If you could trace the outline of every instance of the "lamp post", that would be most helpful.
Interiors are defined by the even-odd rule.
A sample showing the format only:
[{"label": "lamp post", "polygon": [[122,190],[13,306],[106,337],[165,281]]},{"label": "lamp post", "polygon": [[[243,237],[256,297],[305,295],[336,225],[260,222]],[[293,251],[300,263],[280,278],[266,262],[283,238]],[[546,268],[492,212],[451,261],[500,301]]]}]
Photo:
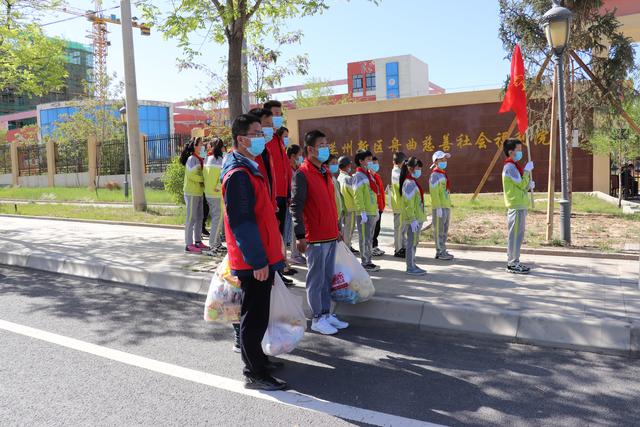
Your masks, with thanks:
[{"label": "lamp post", "polygon": [[128,169],[128,145],[127,126],[127,122],[126,107],[124,106],[119,109],[120,117],[124,127],[124,143],[125,141],[124,148],[124,195],[126,200],[128,200],[129,194]]},{"label": "lamp post", "polygon": [[560,150],[561,182],[562,198],[560,202],[560,233],[561,239],[565,245],[571,245],[571,203],[569,199],[568,192],[567,138],[566,125],[564,77],[564,53],[570,37],[572,14],[570,10],[561,6],[560,0],[553,0],[553,7],[545,13],[542,19],[542,24],[549,45],[554,55],[558,80],[559,128]]}]

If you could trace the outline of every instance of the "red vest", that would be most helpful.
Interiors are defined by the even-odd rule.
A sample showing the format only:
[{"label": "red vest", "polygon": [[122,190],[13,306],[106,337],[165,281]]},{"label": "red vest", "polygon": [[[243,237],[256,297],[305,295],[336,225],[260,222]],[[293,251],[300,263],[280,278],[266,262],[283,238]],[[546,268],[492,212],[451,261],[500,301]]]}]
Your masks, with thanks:
[{"label": "red vest", "polygon": [[[269,193],[270,199],[272,203],[274,212],[277,210],[276,193],[275,188],[277,184],[277,181],[274,169],[273,158],[267,149],[265,148],[267,156],[269,160],[269,164],[270,176],[267,171],[262,154],[256,157],[255,158],[255,162],[258,163],[258,168],[260,172],[265,179]],[[271,182],[269,182],[268,177],[271,176]]]},{"label": "red vest", "polygon": [[288,197],[292,175],[288,157],[282,141],[277,135],[274,135],[273,139],[266,144],[266,148],[269,152],[273,166],[272,174],[276,177],[274,179],[275,197]]},{"label": "red vest", "polygon": [[303,173],[306,179],[307,185],[307,194],[303,212],[304,216],[305,232],[305,238],[310,243],[318,243],[336,240],[339,236],[337,212],[337,208],[335,198],[334,186],[331,175],[328,171],[323,175],[307,158],[298,169],[298,173]]},{"label": "red vest", "polygon": [[[231,175],[235,173],[246,173],[250,178],[255,198],[254,212],[259,230],[260,238],[268,260],[269,265],[273,265],[283,261],[282,245],[282,241],[277,220],[275,214],[268,189],[267,179],[260,176],[255,175],[245,167],[239,167],[230,171],[224,176],[222,186],[222,196],[224,200],[226,189],[226,182]],[[225,232],[230,268],[237,271],[244,270],[253,270],[253,267],[245,262],[229,224],[227,213],[225,208],[224,213],[224,220]]]}]

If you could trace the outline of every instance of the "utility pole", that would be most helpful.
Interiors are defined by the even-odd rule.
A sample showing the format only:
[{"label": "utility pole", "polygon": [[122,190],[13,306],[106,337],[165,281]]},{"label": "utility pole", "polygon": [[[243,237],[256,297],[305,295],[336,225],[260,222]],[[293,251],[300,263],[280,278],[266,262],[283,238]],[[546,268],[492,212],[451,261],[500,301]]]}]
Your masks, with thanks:
[{"label": "utility pole", "polygon": [[144,172],[142,168],[143,163],[141,157],[139,123],[137,91],[136,85],[135,62],[131,15],[131,7],[130,0],[121,0],[123,50],[124,62],[125,93],[126,101],[127,129],[128,148],[130,163],[132,189],[134,209],[137,211],[146,211],[146,202],[144,190]]}]

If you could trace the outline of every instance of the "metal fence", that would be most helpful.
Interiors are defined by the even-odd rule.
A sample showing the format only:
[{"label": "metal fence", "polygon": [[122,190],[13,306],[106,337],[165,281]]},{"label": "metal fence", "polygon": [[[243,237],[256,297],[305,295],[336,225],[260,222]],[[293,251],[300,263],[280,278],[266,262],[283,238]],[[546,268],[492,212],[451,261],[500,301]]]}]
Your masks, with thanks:
[{"label": "metal fence", "polygon": [[2,144],[0,147],[0,174],[8,174],[12,173],[11,156],[11,151],[10,153],[11,148],[10,144]]},{"label": "metal fence", "polygon": [[190,135],[174,134],[172,135],[160,135],[150,136],[145,138],[145,160],[146,172],[164,172],[171,161],[173,157],[180,154],[184,146],[189,141]]},{"label": "metal fence", "polygon": [[118,140],[105,141],[100,144],[98,150],[98,175],[117,175],[124,174],[125,148],[125,139],[116,139]]},{"label": "metal fence", "polygon": [[68,144],[61,144],[55,143],[56,173],[80,173],[88,171],[88,159],[87,142],[75,142]]},{"label": "metal fence", "polygon": [[31,145],[18,145],[19,176],[30,176],[46,174],[47,172],[47,160],[46,145],[42,144],[35,144]]}]

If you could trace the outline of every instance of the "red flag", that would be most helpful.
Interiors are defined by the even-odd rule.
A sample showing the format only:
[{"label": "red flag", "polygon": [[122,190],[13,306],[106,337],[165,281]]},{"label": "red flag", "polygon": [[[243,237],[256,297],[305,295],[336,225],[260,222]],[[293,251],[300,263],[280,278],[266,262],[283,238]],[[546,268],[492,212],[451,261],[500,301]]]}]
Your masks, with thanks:
[{"label": "red flag", "polygon": [[528,127],[528,122],[526,93],[524,84],[525,82],[525,72],[524,63],[519,45],[516,45],[513,52],[511,66],[511,72],[510,81],[503,102],[499,111],[501,113],[512,111],[516,114],[517,123],[520,134],[524,135]]}]

